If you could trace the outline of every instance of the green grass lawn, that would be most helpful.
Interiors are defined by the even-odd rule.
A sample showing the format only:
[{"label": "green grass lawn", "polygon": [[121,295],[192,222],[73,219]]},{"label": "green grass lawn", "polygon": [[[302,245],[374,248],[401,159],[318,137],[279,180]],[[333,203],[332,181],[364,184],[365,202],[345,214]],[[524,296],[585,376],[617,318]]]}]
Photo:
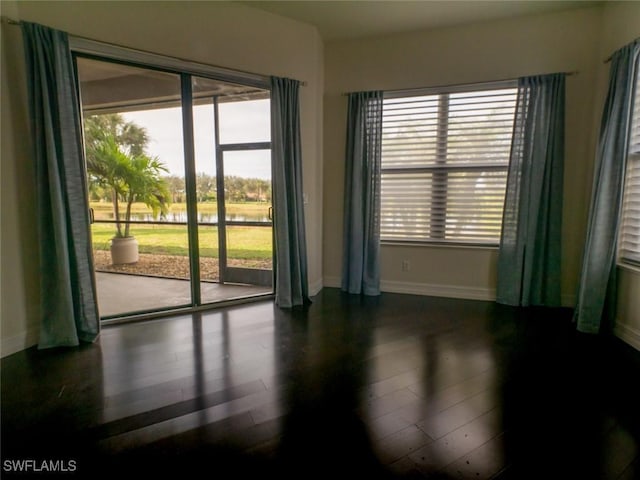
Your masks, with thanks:
[{"label": "green grass lawn", "polygon": [[[251,216],[255,214],[264,215],[268,210],[271,204],[256,202],[249,202],[247,203],[226,203],[226,210],[229,215],[242,215]],[[90,202],[90,206],[94,211],[95,219],[110,219],[113,212],[113,207],[111,203],[105,202]],[[204,214],[217,214],[217,206],[216,202],[204,202],[198,204],[198,212]],[[132,214],[150,214],[151,210],[142,203],[134,203],[132,206]],[[173,213],[186,212],[187,208],[185,203],[174,203],[169,206],[169,214]]]},{"label": "green grass lawn", "polygon": [[[140,253],[188,256],[188,239],[186,226],[145,225],[135,224],[131,226],[131,233],[138,240]],[[227,252],[228,258],[259,260],[268,260],[272,258],[272,229],[268,227],[245,227],[233,226],[227,228]],[[218,257],[218,232],[217,227],[201,227],[199,232],[200,256]],[[114,235],[116,225],[97,223],[92,225],[93,247],[99,250],[109,250],[110,240]]]},{"label": "green grass lawn", "polygon": [[[132,224],[130,233],[138,239],[140,253],[188,256],[187,226],[151,225]],[[272,227],[246,227],[232,226],[227,228],[227,258],[259,260],[270,260],[272,256]],[[204,227],[199,228],[200,256],[218,257],[218,227]],[[94,249],[108,250],[115,231],[115,224],[94,223],[92,227]],[[256,213],[263,214],[268,210],[269,204],[253,202],[254,203],[228,203],[226,207],[228,214],[250,216]],[[90,207],[94,209],[95,219],[108,219],[112,211],[112,204],[102,202],[90,202]],[[217,207],[215,202],[198,203],[198,212],[205,214],[215,214]],[[132,207],[132,214],[152,213],[143,203],[135,203]],[[169,213],[186,212],[186,203],[175,203],[170,206]]]}]

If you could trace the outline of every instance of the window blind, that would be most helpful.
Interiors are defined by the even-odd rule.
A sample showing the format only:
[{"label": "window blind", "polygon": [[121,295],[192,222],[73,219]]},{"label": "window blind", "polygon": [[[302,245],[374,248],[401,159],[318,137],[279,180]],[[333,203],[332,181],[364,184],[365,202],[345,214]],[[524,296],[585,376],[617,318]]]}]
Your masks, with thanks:
[{"label": "window blind", "polygon": [[640,65],[640,57],[636,64],[636,76],[634,102],[632,108],[631,130],[630,131],[624,192],[619,247],[619,256],[622,261],[640,265],[640,76],[638,72]]},{"label": "window blind", "polygon": [[381,199],[381,240],[386,241],[437,242],[497,244],[500,236],[507,173],[512,137],[517,91],[515,83],[509,82],[461,91],[440,91],[385,98],[383,108]]}]

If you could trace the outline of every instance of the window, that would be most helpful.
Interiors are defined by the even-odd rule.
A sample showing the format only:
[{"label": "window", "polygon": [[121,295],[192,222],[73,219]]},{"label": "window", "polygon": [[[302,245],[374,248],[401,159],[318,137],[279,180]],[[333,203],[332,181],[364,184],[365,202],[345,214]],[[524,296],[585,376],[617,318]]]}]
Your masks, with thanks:
[{"label": "window", "polygon": [[499,241],[517,95],[516,82],[502,82],[488,85],[399,93],[385,94],[383,115],[381,210],[381,241],[481,244],[496,245]]},{"label": "window", "polygon": [[634,100],[632,106],[631,130],[630,130],[626,172],[623,201],[622,215],[619,245],[619,257],[622,262],[640,265],[640,76],[637,72],[640,68],[640,56],[636,61],[636,76]]}]

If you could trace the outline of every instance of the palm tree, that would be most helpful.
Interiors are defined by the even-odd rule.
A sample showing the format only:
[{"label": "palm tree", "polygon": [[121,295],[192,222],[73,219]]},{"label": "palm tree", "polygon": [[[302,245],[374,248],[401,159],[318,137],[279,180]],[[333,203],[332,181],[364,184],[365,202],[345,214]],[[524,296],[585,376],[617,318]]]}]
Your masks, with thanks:
[{"label": "palm tree", "polygon": [[89,189],[94,197],[101,197],[110,195],[110,190],[105,191],[103,183],[99,180],[107,173],[103,171],[105,167],[104,158],[97,158],[97,149],[104,148],[104,144],[109,138],[113,138],[123,153],[135,156],[144,154],[149,138],[145,128],[134,123],[126,121],[121,114],[113,113],[114,114],[91,115],[86,116],[84,120],[84,132],[85,154],[89,179]]},{"label": "palm tree", "polygon": [[167,169],[163,165],[157,158],[143,154],[131,157],[125,175],[121,178],[126,187],[125,198],[126,204],[124,237],[129,237],[131,212],[131,207],[134,202],[141,202],[151,209],[155,219],[159,213],[165,215],[168,210],[168,201],[170,194],[167,184],[161,176],[162,173],[167,173]]},{"label": "palm tree", "polygon": [[90,163],[92,159],[92,148],[108,137],[113,137],[120,146],[128,153],[132,155],[139,155],[144,153],[149,140],[149,138],[145,128],[131,122],[126,121],[121,114],[113,113],[115,114],[91,115],[87,116],[84,121],[84,127],[85,141],[87,153],[87,161]]},{"label": "palm tree", "polygon": [[[168,209],[168,200],[170,195],[166,182],[160,175],[168,171],[157,158],[150,157],[144,153],[134,155],[125,151],[118,143],[114,135],[108,132],[102,132],[100,139],[91,144],[91,155],[87,154],[87,169],[92,182],[97,185],[110,191],[112,200],[116,225],[116,238],[130,237],[130,223],[132,206],[134,202],[142,202],[151,209],[154,217],[159,213],[166,213]],[[121,201],[126,205],[123,220],[121,216]]]},{"label": "palm tree", "polygon": [[[84,120],[85,148],[89,181],[92,187],[110,193],[116,225],[116,238],[130,237],[131,208],[134,202],[142,202],[150,208],[154,217],[159,213],[167,213],[170,193],[166,181],[160,176],[168,171],[156,157],[149,157],[145,152],[149,138],[145,129],[134,123],[125,121],[122,115],[115,113],[104,115],[91,115]],[[124,218],[122,218],[121,202],[125,205]]]}]

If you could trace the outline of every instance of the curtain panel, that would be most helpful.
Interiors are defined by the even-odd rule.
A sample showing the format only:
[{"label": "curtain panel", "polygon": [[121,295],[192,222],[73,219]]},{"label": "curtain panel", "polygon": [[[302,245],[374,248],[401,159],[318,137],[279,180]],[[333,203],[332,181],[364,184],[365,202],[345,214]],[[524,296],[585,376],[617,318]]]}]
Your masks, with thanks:
[{"label": "curtain panel", "polygon": [[351,294],[380,295],[380,202],[383,97],[382,91],[351,93],[348,101],[347,140],[345,161],[346,165],[344,189],[343,246],[342,290]]},{"label": "curtain panel", "polygon": [[299,93],[300,81],[275,77],[271,77],[271,105],[272,151],[275,254],[275,287],[276,303],[281,307],[288,308],[310,303],[308,291],[306,240],[302,182],[302,162],[300,132]]},{"label": "curtain panel", "polygon": [[606,312],[606,300],[615,298],[616,272],[615,268],[620,217],[622,206],[622,200],[632,105],[634,72],[637,58],[640,53],[640,38],[612,54],[608,91],[603,112],[596,156],[596,163],[587,231],[575,316],[578,330],[585,333],[598,333],[601,329],[601,322],[604,315],[614,316],[615,301],[610,302],[610,310]]},{"label": "curtain panel", "polygon": [[38,238],[41,270],[40,333],[39,348],[79,345],[79,341],[94,342],[99,334],[99,317],[97,308],[90,232],[87,188],[82,145],[81,117],[72,58],[66,33],[28,22],[22,22],[26,62],[30,121],[35,169]]},{"label": "curtain panel", "polygon": [[537,305],[546,306],[560,306],[560,290],[561,235],[563,186],[565,102],[565,73],[521,78],[518,83],[518,94],[504,208],[498,263],[497,301],[508,305],[521,306]]}]

